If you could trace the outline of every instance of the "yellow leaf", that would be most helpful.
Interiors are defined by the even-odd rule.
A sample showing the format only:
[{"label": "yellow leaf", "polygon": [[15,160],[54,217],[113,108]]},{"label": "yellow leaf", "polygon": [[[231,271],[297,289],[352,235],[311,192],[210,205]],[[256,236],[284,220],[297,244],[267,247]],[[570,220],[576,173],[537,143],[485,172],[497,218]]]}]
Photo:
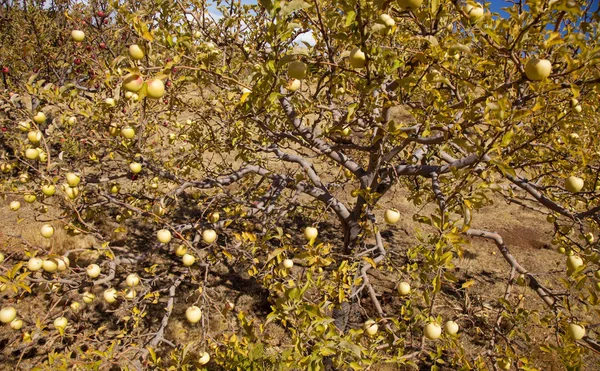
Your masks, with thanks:
[{"label": "yellow leaf", "polygon": [[470,280],[462,284],[461,288],[467,288],[473,285],[475,282],[474,280]]}]

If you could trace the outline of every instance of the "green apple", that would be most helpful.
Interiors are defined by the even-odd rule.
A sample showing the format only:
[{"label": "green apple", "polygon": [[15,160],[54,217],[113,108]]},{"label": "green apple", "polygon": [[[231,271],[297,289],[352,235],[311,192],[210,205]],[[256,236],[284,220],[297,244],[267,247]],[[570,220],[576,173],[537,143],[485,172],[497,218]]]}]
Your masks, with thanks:
[{"label": "green apple", "polygon": [[0,310],[0,322],[5,323],[9,323],[13,321],[16,318],[17,312],[15,308],[11,306],[7,306],[9,307],[5,307]]},{"label": "green apple", "polygon": [[80,309],[80,305],[81,306],[79,302],[73,301],[70,305],[71,310],[75,312],[76,312]]},{"label": "green apple", "polygon": [[374,320],[368,320],[364,323],[363,328],[368,335],[373,336],[377,333],[378,329],[378,325],[377,324]]},{"label": "green apple", "polygon": [[138,92],[143,86],[144,81],[140,74],[130,73],[125,76],[123,81],[122,84],[122,88],[128,92],[125,94],[129,93],[129,98],[131,98],[132,94],[133,93]]},{"label": "green apple", "polygon": [[305,78],[307,70],[307,68],[306,64],[300,61],[294,61],[288,64],[288,75],[289,77],[294,79],[301,80]]},{"label": "green apple", "polygon": [[35,202],[37,198],[35,194],[25,194],[23,197],[25,202],[30,203],[31,203]]},{"label": "green apple", "polygon": [[35,257],[33,257],[28,260],[27,267],[30,271],[39,271],[43,266],[43,260],[39,258]]},{"label": "green apple", "polygon": [[578,340],[582,339],[585,335],[585,328],[581,325],[573,323],[568,324],[568,333],[572,339],[577,340]]},{"label": "green apple", "polygon": [[67,120],[68,124],[73,125],[77,123],[77,118],[74,116],[72,116]]},{"label": "green apple", "polygon": [[189,307],[186,310],[186,316],[187,320],[191,323],[196,323],[200,321],[202,314],[202,312],[200,308],[194,305]]},{"label": "green apple", "polygon": [[431,339],[429,340],[434,340],[440,337],[442,331],[440,325],[434,322],[431,322],[424,327],[423,332],[426,338]]},{"label": "green apple", "polygon": [[352,67],[357,68],[363,68],[366,64],[366,56],[365,54],[360,48],[356,47],[350,52],[349,59],[349,63]]},{"label": "green apple", "polygon": [[208,244],[210,244],[214,242],[217,238],[217,232],[212,229],[207,229],[202,232],[202,237],[204,242]]},{"label": "green apple", "polygon": [[129,46],[129,54],[132,60],[140,60],[144,58],[144,52],[137,44],[133,44]]},{"label": "green apple", "polygon": [[73,41],[80,42],[84,40],[85,38],[85,34],[83,31],[79,30],[72,30],[71,33],[71,37]]},{"label": "green apple", "polygon": [[114,107],[116,104],[116,102],[114,98],[106,98],[105,100],[105,104],[109,106],[110,107]]},{"label": "green apple", "polygon": [[159,99],[164,95],[165,91],[165,87],[163,82],[159,79],[153,79],[147,82],[147,96],[152,99]]},{"label": "green apple", "polygon": [[449,335],[454,335],[458,333],[459,327],[457,323],[453,321],[447,321],[445,324],[444,328],[445,332]]},{"label": "green apple", "polygon": [[170,242],[172,238],[172,235],[170,231],[166,229],[162,229],[158,231],[157,232],[157,238],[161,243],[166,244]]},{"label": "green apple", "polygon": [[387,209],[384,214],[384,219],[387,224],[395,224],[399,221],[400,217],[400,213],[398,210],[394,209]]},{"label": "green apple", "polygon": [[45,238],[51,238],[54,234],[54,228],[52,225],[48,224],[44,224],[40,229],[40,234]]},{"label": "green apple", "polygon": [[304,235],[306,239],[310,241],[314,241],[317,237],[318,236],[318,232],[317,228],[313,227],[306,227],[304,231]]},{"label": "green apple", "polygon": [[79,193],[79,188],[77,187],[71,187],[67,185],[63,185],[62,188],[63,191],[67,197],[69,199],[73,200],[78,197]]},{"label": "green apple", "polygon": [[101,269],[99,265],[95,264],[91,264],[86,268],[86,272],[89,277],[93,279],[98,277],[101,273]]},{"label": "green apple", "polygon": [[12,201],[9,206],[10,210],[14,211],[18,211],[20,209],[21,205],[19,201]]},{"label": "green apple", "polygon": [[528,79],[534,81],[539,81],[545,78],[549,77],[552,71],[552,65],[549,60],[545,59],[531,58],[526,64],[525,69],[525,73]]}]

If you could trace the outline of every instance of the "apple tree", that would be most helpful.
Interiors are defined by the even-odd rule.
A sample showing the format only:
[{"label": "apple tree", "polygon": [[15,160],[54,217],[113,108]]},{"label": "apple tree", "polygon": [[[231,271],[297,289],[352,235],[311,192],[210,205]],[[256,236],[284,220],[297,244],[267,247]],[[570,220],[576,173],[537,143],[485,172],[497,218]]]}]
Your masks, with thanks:
[{"label": "apple tree", "polygon": [[[536,0],[510,2],[500,16],[481,3],[444,0],[353,1],[196,1],[6,2],[1,25],[2,109],[1,188],[9,223],[1,241],[2,322],[13,329],[1,333],[12,345],[11,361],[51,367],[191,369],[196,366],[229,369],[362,369],[386,363],[435,369],[544,369],[547,354],[568,370],[592,367],[600,350],[597,328],[600,253],[596,239],[600,221],[598,199],[600,159],[598,10],[588,1]],[[503,235],[482,227],[478,220],[489,206],[502,207],[514,203],[550,222],[553,233],[548,239],[567,262],[559,267],[523,265]],[[486,318],[475,316],[467,304],[470,281],[457,266],[468,248],[482,241],[491,241],[504,261],[508,277],[502,294],[485,307]],[[235,293],[255,288],[263,310],[237,303]],[[398,221],[413,223],[409,243],[391,243]],[[283,332],[277,345],[271,340],[274,327]],[[410,201],[410,213],[399,205],[401,197]],[[542,340],[531,337],[531,329],[545,334]],[[24,233],[23,223],[36,233]]]}]

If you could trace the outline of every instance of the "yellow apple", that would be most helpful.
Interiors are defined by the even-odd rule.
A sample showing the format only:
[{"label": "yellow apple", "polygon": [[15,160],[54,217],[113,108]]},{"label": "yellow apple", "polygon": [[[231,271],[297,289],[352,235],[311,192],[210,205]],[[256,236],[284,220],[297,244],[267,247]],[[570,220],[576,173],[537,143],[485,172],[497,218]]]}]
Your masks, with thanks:
[{"label": "yellow apple", "polygon": [[201,318],[202,312],[200,308],[194,305],[189,307],[186,310],[186,316],[187,320],[191,323],[195,323],[199,322]]},{"label": "yellow apple", "polygon": [[379,18],[380,21],[387,27],[392,27],[395,25],[395,21],[390,15],[386,14],[381,14]]},{"label": "yellow apple", "polygon": [[57,267],[58,271],[64,271],[68,268],[70,263],[69,259],[65,256],[54,259],[57,261]]},{"label": "yellow apple", "polygon": [[377,333],[378,329],[378,327],[377,323],[373,320],[368,320],[364,323],[363,327],[365,331],[368,335],[373,336]]},{"label": "yellow apple", "polygon": [[42,269],[43,263],[42,259],[35,257],[33,257],[29,259],[27,264],[27,268],[32,271],[37,271],[41,269]]},{"label": "yellow apple", "polygon": [[202,237],[204,242],[208,244],[210,244],[214,242],[217,238],[217,232],[211,229],[207,229],[202,232]]},{"label": "yellow apple", "polygon": [[584,180],[578,177],[573,176],[569,176],[565,181],[565,188],[569,191],[575,193],[580,192],[584,185]]},{"label": "yellow apple", "polygon": [[199,365],[206,365],[210,360],[210,356],[207,352],[203,352],[198,360]]},{"label": "yellow apple", "polygon": [[195,259],[196,260],[194,256],[186,253],[182,257],[182,261],[183,265],[187,267],[191,266],[195,263]]},{"label": "yellow apple", "polygon": [[287,87],[287,90],[293,92],[297,91],[301,86],[301,81],[297,79],[292,79],[289,83]]},{"label": "yellow apple", "polygon": [[581,113],[582,111],[582,106],[580,105],[578,105],[574,107],[574,109],[577,113]]},{"label": "yellow apple", "polygon": [[312,241],[316,239],[318,235],[318,231],[317,228],[313,227],[306,227],[304,231],[304,235],[307,240]]},{"label": "yellow apple", "polygon": [[126,279],[126,282],[127,286],[132,287],[139,285],[140,281],[140,279],[138,275],[136,274],[129,274]]},{"label": "yellow apple", "polygon": [[304,79],[306,75],[307,69],[307,68],[306,64],[300,61],[294,61],[288,64],[288,76],[295,79],[300,80]]},{"label": "yellow apple", "polygon": [[80,176],[74,173],[71,172],[66,174],[66,180],[69,187],[75,187],[79,185],[81,180]]},{"label": "yellow apple", "polygon": [[458,332],[459,328],[459,327],[457,323],[453,321],[447,321],[445,324],[444,328],[446,333],[450,335],[454,335]]},{"label": "yellow apple", "polygon": [[552,71],[552,65],[549,60],[545,59],[531,58],[526,64],[525,69],[525,73],[528,79],[534,81],[539,81],[545,78],[549,77]]},{"label": "yellow apple", "polygon": [[67,185],[63,185],[62,189],[68,198],[72,200],[78,197],[79,193],[79,188],[77,187],[71,187]]},{"label": "yellow apple", "polygon": [[47,196],[49,197],[55,194],[56,190],[56,187],[52,184],[47,184],[42,186],[42,193]]},{"label": "yellow apple", "polygon": [[108,288],[110,289],[106,289],[103,293],[103,297],[106,302],[110,304],[110,303],[114,303],[117,299],[117,294],[116,289],[112,288]]},{"label": "yellow apple", "polygon": [[410,284],[407,282],[401,282],[398,287],[398,289],[399,295],[404,296],[410,294],[411,290]]},{"label": "yellow apple", "polygon": [[77,118],[75,116],[71,116],[67,121],[70,125],[73,125],[77,123]]},{"label": "yellow apple", "polygon": [[294,263],[292,259],[284,259],[283,262],[283,266],[287,269],[291,269],[294,265]]},{"label": "yellow apple", "polygon": [[22,132],[26,132],[30,130],[31,129],[31,125],[30,122],[26,121],[20,121],[17,126],[20,131]]},{"label": "yellow apple", "polygon": [[121,130],[121,134],[124,138],[129,139],[130,139],[134,138],[135,134],[135,130],[132,127],[128,126],[124,126]]},{"label": "yellow apple", "polygon": [[42,268],[45,272],[52,273],[58,270],[58,264],[56,260],[56,259],[51,258],[53,259],[49,259],[43,260],[42,264]]},{"label": "yellow apple", "polygon": [[40,229],[40,234],[45,238],[51,238],[54,234],[54,229],[52,225],[48,224],[44,224]]},{"label": "yellow apple", "polygon": [[110,107],[114,107],[116,104],[116,102],[114,98],[106,98],[105,100],[105,104],[109,106]]},{"label": "yellow apple", "polygon": [[133,162],[129,164],[129,167],[132,173],[136,174],[142,171],[142,166],[140,163],[136,162]]},{"label": "yellow apple", "polygon": [[465,13],[467,13],[469,17],[470,23],[474,23],[478,21],[482,18],[484,14],[484,10],[481,6],[469,4],[466,4],[464,8]]},{"label": "yellow apple", "polygon": [[17,312],[15,308],[11,306],[7,306],[9,307],[2,308],[0,311],[0,322],[5,323],[9,323],[11,322],[16,318]]},{"label": "yellow apple", "polygon": [[72,30],[71,33],[71,37],[73,41],[80,42],[84,40],[85,38],[85,34],[83,31],[79,30]]},{"label": "yellow apple", "polygon": [[400,218],[400,213],[398,210],[394,209],[387,209],[384,214],[384,219],[387,224],[394,224],[398,222]]},{"label": "yellow apple", "polygon": [[129,54],[132,60],[140,60],[144,58],[144,52],[137,44],[133,44],[129,46]]},{"label": "yellow apple", "polygon": [[573,323],[570,323],[568,327],[568,333],[572,339],[577,340],[578,340],[582,339],[585,335],[585,328],[581,325]]},{"label": "yellow apple", "polygon": [[566,264],[569,271],[573,271],[582,266],[584,263],[581,257],[577,255],[572,255],[567,258],[567,260]]},{"label": "yellow apple", "polygon": [[398,5],[402,8],[407,9],[415,9],[419,8],[422,5],[423,1],[424,0],[397,0]]},{"label": "yellow apple", "polygon": [[89,304],[93,302],[95,298],[95,296],[94,294],[89,292],[85,292],[82,297],[82,301],[83,299],[84,303]]},{"label": "yellow apple", "polygon": [[162,229],[157,232],[157,238],[161,243],[166,244],[170,242],[172,238],[172,235],[170,231],[166,229]]},{"label": "yellow apple", "polygon": [[23,321],[20,319],[15,319],[9,323],[10,327],[14,330],[19,330],[21,329],[23,325]]},{"label": "yellow apple", "polygon": [[67,318],[63,317],[57,317],[53,322],[54,327],[57,329],[61,328],[62,329],[66,328],[68,322]]},{"label": "yellow apple", "polygon": [[33,121],[37,124],[42,124],[46,121],[46,117],[44,113],[40,111],[33,117]]},{"label": "yellow apple", "polygon": [[130,73],[125,76],[123,81],[122,84],[122,88],[125,90],[130,94],[129,97],[130,98],[132,97],[132,93],[138,92],[143,86],[143,79],[140,74]]},{"label": "yellow apple", "polygon": [[125,290],[125,296],[124,296],[126,300],[132,300],[136,297],[137,293],[134,289],[130,288],[129,288]]},{"label": "yellow apple", "polygon": [[165,87],[163,82],[159,79],[151,79],[147,84],[147,96],[150,98],[154,99],[158,99],[162,97],[164,95],[165,91]]},{"label": "yellow apple", "polygon": [[18,201],[12,201],[9,206],[10,210],[15,211],[19,210],[21,206],[20,202]]},{"label": "yellow apple", "polygon": [[30,160],[37,160],[39,157],[40,152],[39,151],[37,148],[27,148],[25,151],[25,157]]},{"label": "yellow apple", "polygon": [[363,68],[366,64],[366,56],[364,52],[359,48],[358,47],[353,49],[350,53],[349,58],[349,63],[352,67],[357,68]]},{"label": "yellow apple", "polygon": [[184,256],[187,252],[187,248],[186,246],[182,244],[183,245],[178,245],[175,251],[175,254],[180,257]]},{"label": "yellow apple", "polygon": [[29,131],[27,137],[29,141],[33,143],[37,143],[41,140],[42,136],[42,135],[41,131],[37,130]]},{"label": "yellow apple", "polygon": [[210,214],[209,214],[208,218],[209,222],[213,223],[217,223],[219,221],[220,217],[220,216],[219,212],[216,212],[216,211]]},{"label": "yellow apple", "polygon": [[23,197],[25,202],[30,203],[31,203],[35,202],[37,198],[35,194],[25,194]]},{"label": "yellow apple", "polygon": [[431,322],[424,327],[423,332],[426,338],[431,339],[429,340],[434,340],[440,337],[441,333],[441,329],[440,325],[434,322]]},{"label": "yellow apple", "polygon": [[97,278],[100,274],[101,273],[101,269],[99,265],[95,264],[91,264],[86,268],[86,272],[89,277],[93,279],[93,278]]}]

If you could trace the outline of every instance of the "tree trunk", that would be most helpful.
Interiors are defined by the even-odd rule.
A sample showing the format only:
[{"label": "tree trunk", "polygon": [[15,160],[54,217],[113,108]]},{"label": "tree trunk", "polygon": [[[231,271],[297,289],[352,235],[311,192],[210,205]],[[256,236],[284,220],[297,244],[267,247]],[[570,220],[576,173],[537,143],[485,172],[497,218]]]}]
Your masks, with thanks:
[{"label": "tree trunk", "polygon": [[344,232],[344,254],[350,254],[357,246],[359,241],[359,235],[361,230],[360,226],[357,221],[353,220],[345,220],[343,224]]}]

